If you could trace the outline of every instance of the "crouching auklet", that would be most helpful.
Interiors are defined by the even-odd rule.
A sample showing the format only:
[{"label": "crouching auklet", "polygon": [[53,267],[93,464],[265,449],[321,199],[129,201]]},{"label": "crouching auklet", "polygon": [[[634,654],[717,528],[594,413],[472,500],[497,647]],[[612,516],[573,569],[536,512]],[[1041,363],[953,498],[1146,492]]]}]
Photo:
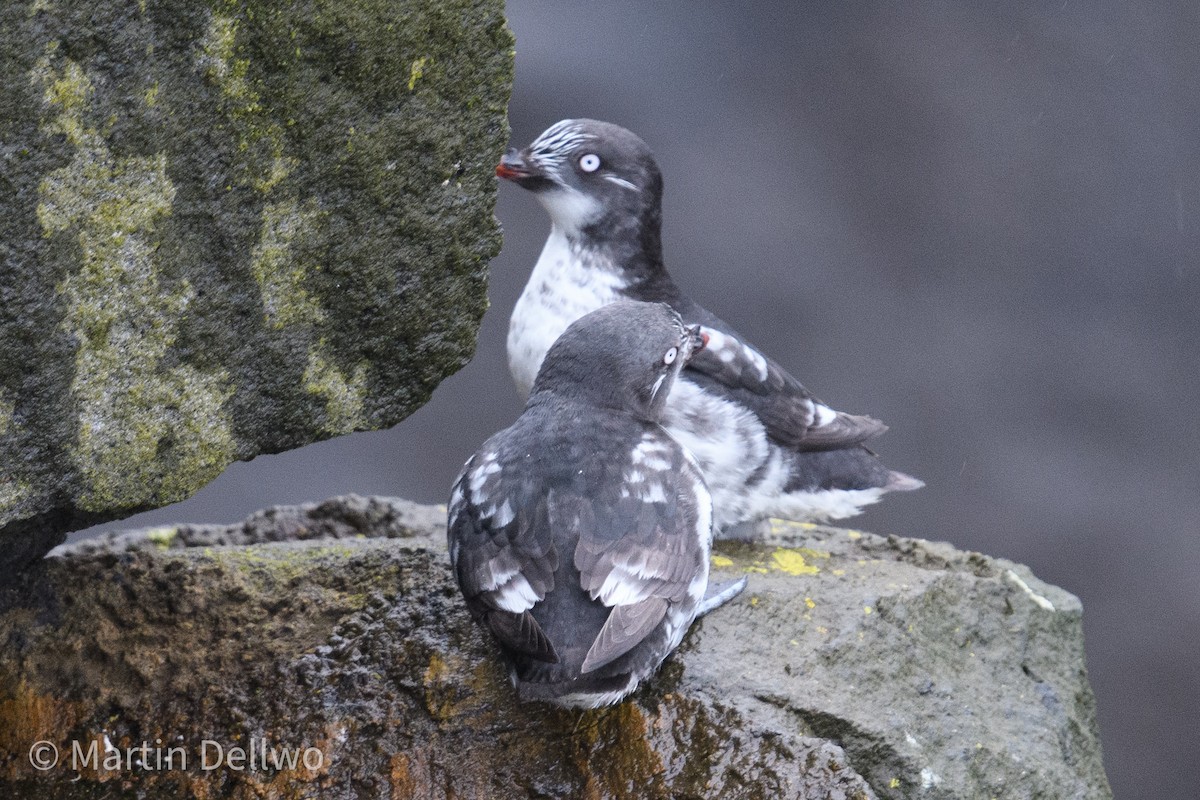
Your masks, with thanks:
[{"label": "crouching auklet", "polygon": [[511,318],[507,346],[510,369],[520,390],[527,393],[551,344],[576,318],[620,299],[665,302],[681,315],[686,325],[701,325],[709,345],[688,364],[670,397],[662,421],[667,430],[697,458],[713,498],[717,535],[737,524],[773,516],[802,521],[824,521],[852,516],[890,491],[908,491],[924,486],[920,480],[887,468],[861,443],[886,431],[886,425],[872,418],[841,413],[820,402],[782,367],[747,343],[735,330],[682,293],[665,270],[660,247],[662,176],[648,146],[633,133],[609,123],[577,118],[556,123],[523,150],[507,152],[495,173],[533,192],[551,216],[552,230]]},{"label": "crouching auklet", "polygon": [[572,323],[546,354],[523,413],[513,425],[491,437],[465,465],[454,485],[448,507],[448,539],[452,568],[471,614],[499,643],[520,698],[588,709],[619,701],[656,670],[697,617],[739,594],[746,579],[708,591],[713,503],[694,458],[659,426],[664,405],[682,367],[704,344],[698,328],[685,328],[679,316],[664,304],[620,302],[593,312]]}]

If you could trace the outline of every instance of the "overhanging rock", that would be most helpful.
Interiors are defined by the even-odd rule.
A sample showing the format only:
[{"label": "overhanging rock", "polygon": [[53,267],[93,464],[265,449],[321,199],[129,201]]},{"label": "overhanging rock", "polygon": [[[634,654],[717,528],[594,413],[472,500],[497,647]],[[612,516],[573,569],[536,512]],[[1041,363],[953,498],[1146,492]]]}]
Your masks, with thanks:
[{"label": "overhanging rock", "polygon": [[[681,648],[629,701],[608,709],[578,712],[517,704],[490,643],[470,621],[450,575],[444,548],[443,509],[351,496],[317,505],[264,511],[238,526],[182,526],[142,531],[61,549],[0,598],[0,779],[27,798],[93,797],[107,789],[127,797],[664,798],[1108,798],[1076,598],[1033,577],[1025,567],[934,543],[811,526],[778,525],[769,544],[722,543],[714,559],[717,580],[749,572],[750,585],[739,599],[697,623]],[[29,763],[31,744],[51,742],[61,754],[118,752],[113,769],[66,761],[39,773]],[[220,760],[214,748],[307,753],[308,763],[235,769]],[[131,747],[142,766],[123,761]]]},{"label": "overhanging rock", "polygon": [[506,106],[512,82],[512,42],[499,0],[329,2],[66,0],[5,0],[0,11],[0,581],[60,542],[64,530],[181,500],[207,483],[232,462],[349,432],[391,426],[424,403],[439,381],[468,361],[486,303],[485,266],[499,248],[493,168],[507,140]]}]

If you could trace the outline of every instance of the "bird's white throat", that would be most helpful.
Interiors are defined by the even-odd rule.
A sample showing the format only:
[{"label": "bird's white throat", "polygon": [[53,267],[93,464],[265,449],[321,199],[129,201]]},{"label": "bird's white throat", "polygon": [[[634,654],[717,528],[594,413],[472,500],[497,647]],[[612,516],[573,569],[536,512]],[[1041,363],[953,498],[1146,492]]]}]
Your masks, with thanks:
[{"label": "bird's white throat", "polygon": [[564,187],[557,187],[538,192],[535,196],[546,210],[554,226],[569,236],[576,236],[584,227],[598,219],[604,210],[599,200],[575,189]]},{"label": "bird's white throat", "polygon": [[546,352],[571,323],[590,312],[621,299],[621,291],[628,283],[601,253],[580,246],[569,238],[560,225],[555,222],[539,258],[511,316],[507,344],[510,371],[519,390],[524,395],[528,395]]}]

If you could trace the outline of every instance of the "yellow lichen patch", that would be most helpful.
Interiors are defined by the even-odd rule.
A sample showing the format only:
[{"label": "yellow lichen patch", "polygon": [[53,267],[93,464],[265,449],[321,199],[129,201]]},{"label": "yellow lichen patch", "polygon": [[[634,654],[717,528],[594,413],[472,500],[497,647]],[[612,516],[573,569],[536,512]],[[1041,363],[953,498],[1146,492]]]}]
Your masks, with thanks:
[{"label": "yellow lichen patch", "polygon": [[410,92],[414,90],[415,86],[422,76],[426,65],[431,60],[427,57],[422,57],[413,61],[410,68],[410,75],[407,87]]},{"label": "yellow lichen patch", "polygon": [[0,390],[0,436],[6,435],[14,423],[13,420],[15,413],[15,404],[5,398],[4,392]]},{"label": "yellow lichen patch", "polygon": [[[7,522],[11,512],[29,497],[31,490],[27,483],[10,476],[6,478],[0,479],[0,524]],[[15,404],[5,399],[3,392],[0,392],[0,438],[15,428]]]},{"label": "yellow lichen patch", "polygon": [[363,415],[363,402],[366,392],[366,384],[369,365],[365,362],[359,363],[349,381],[338,368],[324,359],[320,354],[322,342],[310,350],[308,364],[302,379],[304,387],[309,393],[322,397],[326,405],[326,418],[323,422],[323,429],[334,435],[349,433],[367,425]]},{"label": "yellow lichen patch", "polygon": [[251,271],[260,287],[266,323],[276,329],[300,323],[314,325],[325,320],[325,314],[303,287],[307,270],[297,262],[293,253],[293,243],[297,237],[313,232],[319,225],[323,216],[312,199],[301,205],[297,200],[290,198],[278,202],[268,203],[264,206],[259,241],[252,252]]},{"label": "yellow lichen patch", "polygon": [[862,537],[862,533],[856,530],[848,530],[847,533],[848,538],[852,540],[860,540]]},{"label": "yellow lichen patch", "polygon": [[[307,263],[297,252],[305,236],[317,235],[326,216],[313,198],[299,198],[287,179],[299,163],[286,155],[284,125],[274,118],[250,80],[250,60],[238,57],[238,21],[218,14],[213,14],[202,42],[201,65],[220,88],[226,112],[237,124],[240,152],[268,151],[270,165],[260,165],[246,178],[256,190],[271,199],[264,204],[259,239],[251,254],[251,271],[259,285],[265,322],[274,331],[301,325],[313,329],[327,318],[324,310],[308,288],[309,277],[323,268],[320,263]],[[309,345],[307,365],[302,379],[304,390],[325,400],[326,415],[321,429],[335,436],[366,427],[363,411],[368,367],[365,362],[353,366],[353,375],[346,375],[351,365],[337,365],[324,340]],[[413,63],[409,89],[418,81],[428,60],[419,59]],[[349,127],[348,146],[356,131]]]},{"label": "yellow lichen patch", "polygon": [[[262,109],[260,98],[251,86],[248,78],[249,60],[236,58],[236,40],[238,20],[215,13],[210,18],[209,25],[201,41],[202,63],[209,75],[218,85],[233,117],[259,113]],[[271,131],[259,131],[266,137],[270,137]]]},{"label": "yellow lichen patch", "polygon": [[806,607],[811,610],[816,606],[815,602],[809,597],[805,597],[804,600]]},{"label": "yellow lichen patch", "polygon": [[151,529],[146,532],[146,538],[160,549],[167,549],[178,534],[178,528],[171,526],[164,526]]},{"label": "yellow lichen patch", "polygon": [[772,555],[773,566],[780,571],[793,576],[816,574],[820,571],[818,567],[808,564],[803,553],[798,550],[779,548]]},{"label": "yellow lichen patch", "polygon": [[816,524],[808,522],[799,522],[790,520],[775,518],[771,518],[768,522],[771,534],[776,535],[780,535],[785,534],[789,531],[806,530],[812,530],[818,527]]},{"label": "yellow lichen patch", "polygon": [[722,555],[712,555],[710,561],[712,567],[717,568],[726,568],[731,567],[735,564],[732,559]]},{"label": "yellow lichen patch", "polygon": [[101,133],[88,124],[87,113],[94,88],[86,72],[72,60],[56,65],[57,47],[49,46],[33,75],[45,87],[44,98],[51,113],[40,125],[44,132],[64,134],[76,151],[70,163],[46,175],[40,183],[37,215],[46,236],[74,235],[81,254],[79,271],[66,276],[56,288],[66,303],[63,326],[78,344],[72,392],[79,407],[79,434],[74,459],[88,486],[79,499],[80,508],[95,510],[162,504],[183,498],[216,477],[237,451],[223,406],[231,394],[224,371],[202,372],[186,364],[165,370],[161,363],[176,340],[178,324],[196,293],[185,279],[170,285],[160,276],[156,237],[157,221],[171,214],[176,189],[167,175],[166,154],[127,158],[114,157]]},{"label": "yellow lichen patch", "polygon": [[864,614],[867,615],[871,615],[873,612],[873,608],[870,606],[864,606]]},{"label": "yellow lichen patch", "polygon": [[10,512],[14,510],[29,497],[32,488],[24,481],[0,482],[0,524],[9,522]]}]

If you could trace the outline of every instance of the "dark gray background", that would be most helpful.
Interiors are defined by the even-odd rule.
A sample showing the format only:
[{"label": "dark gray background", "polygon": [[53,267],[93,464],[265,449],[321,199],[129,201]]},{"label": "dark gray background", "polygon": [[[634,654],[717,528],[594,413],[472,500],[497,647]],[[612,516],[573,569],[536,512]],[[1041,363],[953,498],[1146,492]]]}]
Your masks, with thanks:
[{"label": "dark gray background", "polygon": [[[931,538],[1028,563],[1039,576],[1080,595],[1109,775],[1118,798],[1192,796],[1200,780],[1196,725],[1200,720],[1200,477],[1195,409],[1200,392],[1200,5],[1191,0],[1142,2],[780,3],[691,2],[647,7],[605,2],[514,2],[509,12],[517,40],[517,83],[511,106],[514,141],[523,145],[560,117],[592,115],[636,130],[655,149],[666,178],[665,253],[677,281],[839,409],[878,416],[893,427],[877,446],[889,464],[927,480],[926,490],[889,499],[853,523],[873,531]],[[348,437],[235,467],[190,501],[125,522],[232,521],[257,508],[355,491],[443,503],[458,467],[486,436],[511,422],[521,408],[505,367],[504,338],[509,314],[547,233],[549,221],[530,195],[504,184],[497,212],[507,232],[504,253],[492,264],[491,302],[474,363],[443,384],[429,404],[395,430]]]}]

